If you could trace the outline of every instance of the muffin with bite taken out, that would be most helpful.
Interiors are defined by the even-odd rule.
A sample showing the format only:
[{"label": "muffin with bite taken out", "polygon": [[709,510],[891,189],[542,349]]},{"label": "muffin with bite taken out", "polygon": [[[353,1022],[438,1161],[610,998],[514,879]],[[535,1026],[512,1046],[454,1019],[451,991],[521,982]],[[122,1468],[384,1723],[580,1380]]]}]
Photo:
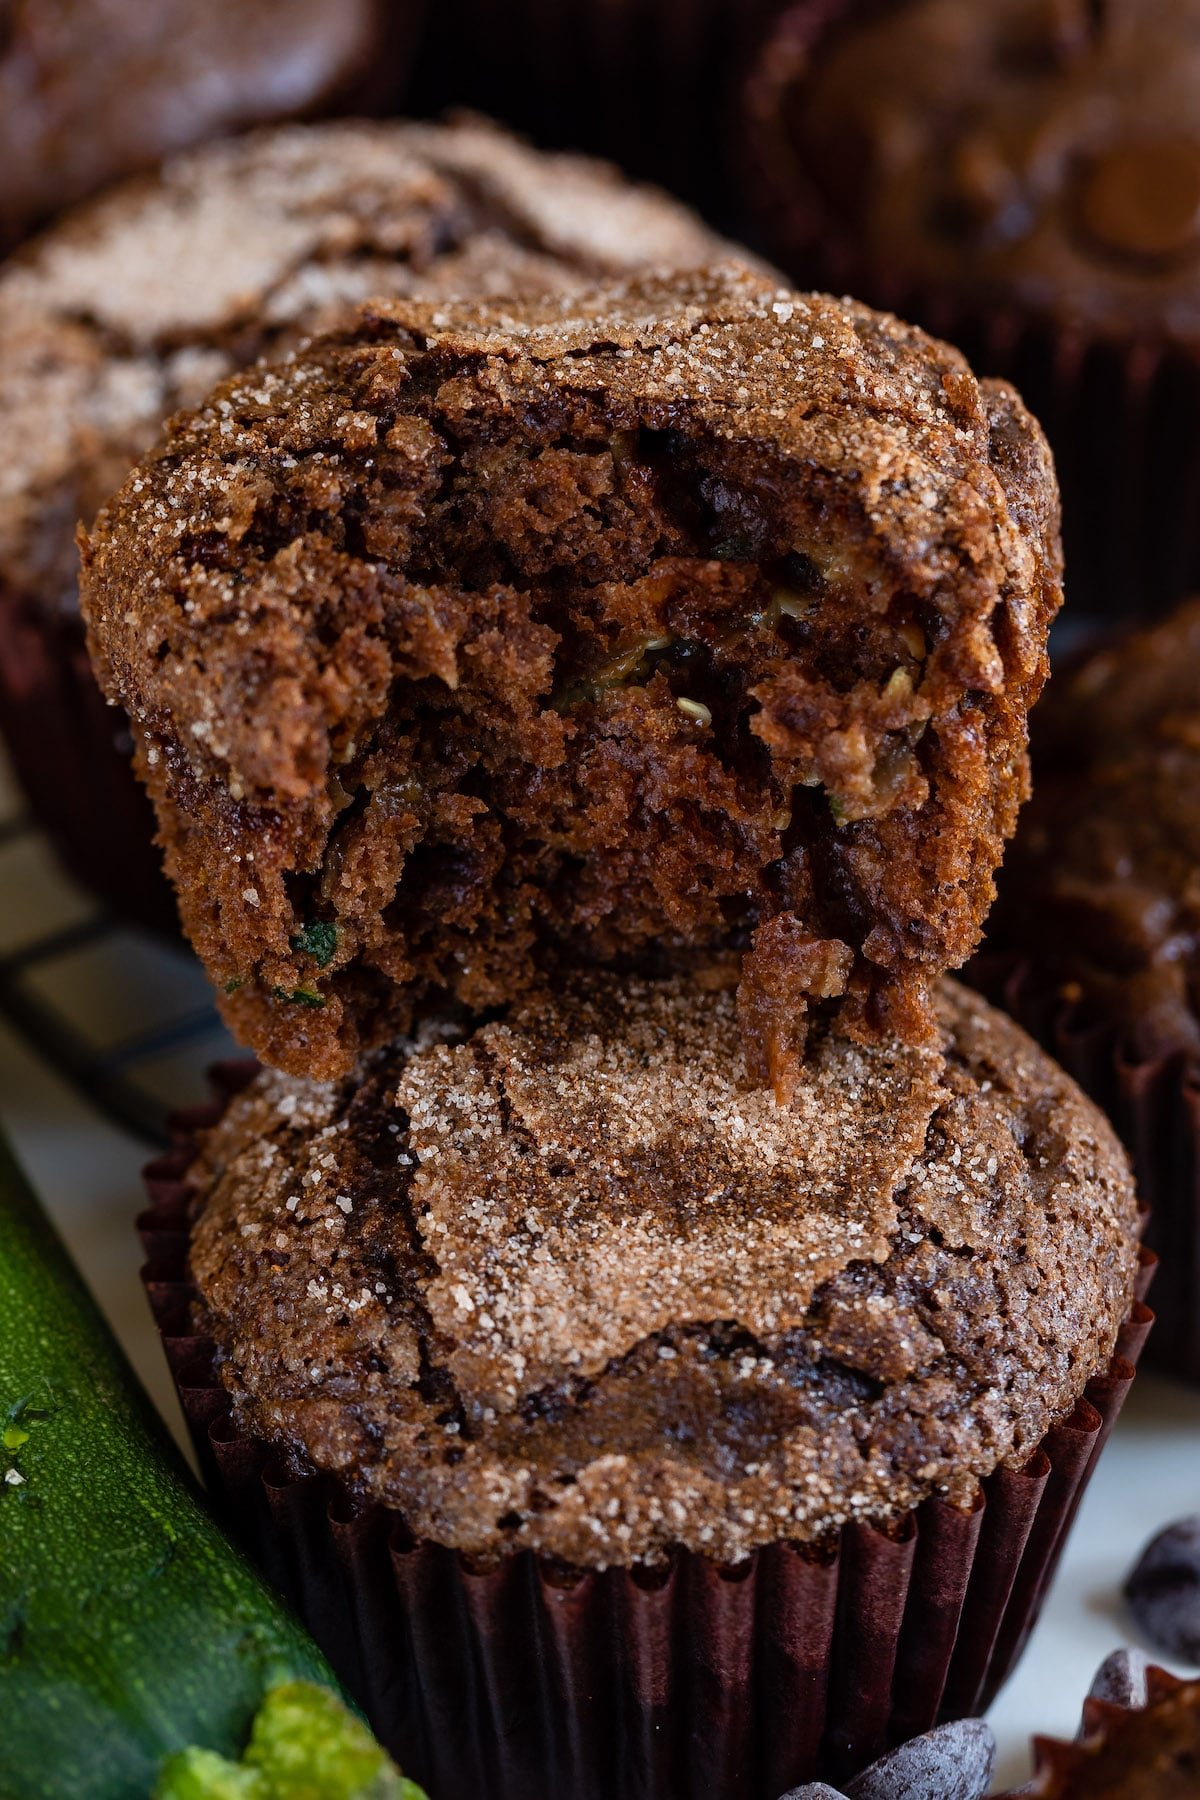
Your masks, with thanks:
[{"label": "muffin with bite taken out", "polygon": [[755,1077],[790,1092],[811,1022],[832,1017],[861,1043],[932,1041],[934,981],[971,952],[994,892],[992,876],[1026,790],[1026,715],[1046,675],[1046,631],[1061,599],[1057,487],[1042,434],[1009,387],[977,381],[956,351],[854,303],[795,293],[743,268],[724,266],[520,304],[370,303],[350,324],[220,386],[199,411],[182,416],[101,514],[84,544],[84,604],[101,684],[129,712],[186,928],[220,990],[231,1026],[267,1060],[296,1073],[334,1078],[449,996],[477,1012],[512,1002],[547,972],[580,961],[632,967],[732,947],[743,956],[739,1009]]}]

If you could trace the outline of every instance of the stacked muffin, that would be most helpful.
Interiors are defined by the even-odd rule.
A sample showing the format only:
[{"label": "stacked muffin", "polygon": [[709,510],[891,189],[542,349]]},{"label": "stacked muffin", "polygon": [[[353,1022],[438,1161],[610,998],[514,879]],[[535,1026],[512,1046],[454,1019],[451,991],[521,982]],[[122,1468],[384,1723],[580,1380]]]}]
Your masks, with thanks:
[{"label": "stacked muffin", "polygon": [[184,919],[236,1029],[273,1067],[230,1101],[210,1134],[156,1173],[154,1293],[210,1473],[412,1771],[440,1795],[754,1795],[864,1766],[894,1739],[985,1703],[1021,1647],[1140,1338],[1136,1204],[1126,1163],[1106,1122],[1019,1030],[942,978],[975,944],[1026,785],[1026,727],[1060,594],[1057,495],[1043,437],[1010,388],[977,381],[959,354],[892,319],[729,265],[499,303],[389,298],[219,384],[137,467],[84,540],[83,600],[100,681],[128,713]]},{"label": "stacked muffin", "polygon": [[608,961],[747,940],[740,1001],[755,1072],[785,1088],[809,1018],[831,1001],[856,1036],[931,1040],[930,986],[974,947],[1026,783],[1026,712],[1045,678],[1047,627],[1061,599],[1055,482],[1042,437],[1009,388],[978,384],[957,354],[882,316],[731,269],[491,310],[379,302],[346,328],[218,390],[127,483],[83,551],[93,651],[103,686],[129,711],[187,926],[245,1042],[294,1073],[336,1076],[448,994],[476,1011],[506,1002],[554,962]]}]

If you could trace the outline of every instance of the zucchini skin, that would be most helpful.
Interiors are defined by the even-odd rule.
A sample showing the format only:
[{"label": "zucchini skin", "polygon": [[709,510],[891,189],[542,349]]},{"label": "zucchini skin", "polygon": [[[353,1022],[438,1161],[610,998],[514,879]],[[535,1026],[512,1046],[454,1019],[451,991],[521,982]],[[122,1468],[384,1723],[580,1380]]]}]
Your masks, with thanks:
[{"label": "zucchini skin", "polygon": [[267,1689],[282,1681],[305,1680],[342,1692],[312,1640],[223,1536],[206,1510],[197,1487],[9,1150],[0,1137],[0,1800],[147,1800],[167,1754],[197,1744],[237,1758]]}]

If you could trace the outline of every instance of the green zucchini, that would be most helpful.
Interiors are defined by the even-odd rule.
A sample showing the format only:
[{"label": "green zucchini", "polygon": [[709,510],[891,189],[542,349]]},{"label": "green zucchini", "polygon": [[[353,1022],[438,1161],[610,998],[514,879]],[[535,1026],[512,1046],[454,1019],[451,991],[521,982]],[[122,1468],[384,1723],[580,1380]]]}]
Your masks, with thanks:
[{"label": "green zucchini", "polygon": [[183,1462],[6,1146],[0,1139],[0,1797],[4,1800],[304,1800],[421,1800],[342,1702],[335,1678],[314,1643],[218,1530]]}]

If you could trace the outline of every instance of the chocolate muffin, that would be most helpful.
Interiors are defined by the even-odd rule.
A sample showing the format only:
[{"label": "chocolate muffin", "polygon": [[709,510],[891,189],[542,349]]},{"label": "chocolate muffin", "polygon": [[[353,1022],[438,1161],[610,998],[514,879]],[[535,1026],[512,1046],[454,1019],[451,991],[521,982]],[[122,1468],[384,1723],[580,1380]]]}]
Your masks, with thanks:
[{"label": "chocolate muffin", "polygon": [[1034,725],[1035,793],[1006,860],[988,945],[1007,955],[978,973],[991,992],[1003,984],[1007,1001],[1109,1111],[1131,1151],[1151,1217],[1147,1238],[1162,1259],[1154,1356],[1180,1372],[1200,1380],[1200,1298],[1196,1286],[1200,1209],[1196,1083],[1200,1060],[1200,601],[1192,600],[1159,625],[1121,638],[1078,662],[1053,683]]},{"label": "chocolate muffin", "polygon": [[[580,1767],[548,1769],[526,1718],[539,1683],[551,1682],[564,1710],[552,1729],[570,1738],[572,1711],[605,1742],[588,1794],[768,1794],[821,1769],[859,1767],[879,1753],[917,1673],[926,1728],[952,1693],[971,1711],[954,1658],[986,1670],[993,1640],[1021,1641],[1005,1604],[1029,1611],[1045,1583],[1019,1578],[1024,1548],[1042,1535],[1023,1498],[1013,1537],[949,1541],[992,1507],[999,1522],[1043,1440],[1108,1365],[1136,1290],[1137,1210],[1126,1163],[1104,1119],[1011,1022],[953,983],[938,988],[933,1044],[864,1046],[820,1032],[789,1108],[749,1084],[731,975],[716,970],[659,983],[581,976],[476,1030],[448,1023],[373,1056],[355,1079],[325,1085],[265,1072],[230,1105],[188,1170],[196,1331],[212,1342],[233,1413],[221,1436],[259,1440],[291,1471],[335,1478],[333,1516],[386,1507],[398,1555],[422,1544],[459,1568],[509,1570],[517,1589],[459,1643],[441,1586],[409,1591],[407,1633],[420,1652],[434,1604],[445,1641],[415,1683],[372,1661],[377,1726],[434,1793],[466,1794],[471,1754],[482,1756],[497,1794],[566,1798],[584,1790]],[[637,1733],[608,1719],[626,1677],[660,1698],[677,1694],[677,1729],[697,1701],[695,1665],[710,1671],[700,1691],[723,1727],[746,1734],[736,1780],[719,1761],[687,1774],[685,1748],[670,1749],[654,1783],[627,1779]],[[694,1614],[691,1634],[630,1643],[622,1607],[670,1577],[678,1605],[729,1566],[751,1578],[761,1641],[713,1638],[720,1611]],[[526,1703],[482,1721],[479,1738],[421,1730],[407,1710],[449,1713],[479,1658],[524,1683]],[[875,1657],[848,1735],[828,1734],[845,1698],[833,1617]],[[798,1716],[819,1715],[807,1752],[761,1728],[787,1656],[812,1665],[778,1687]],[[880,1568],[855,1597],[854,1546],[908,1545],[896,1618]],[[542,1646],[526,1583],[541,1580],[525,1551],[573,1606]],[[599,1628],[600,1588],[577,1589],[583,1571],[607,1571],[612,1625]],[[1078,1492],[1052,1499],[1055,1555]],[[995,1603],[971,1586],[977,1540]],[[842,1593],[804,1587],[822,1566]],[[315,1623],[334,1642],[339,1628],[327,1610]],[[555,1658],[575,1673],[560,1690]]]},{"label": "chocolate muffin", "polygon": [[518,293],[563,289],[651,264],[697,264],[718,253],[722,245],[680,206],[596,163],[539,155],[484,121],[449,125],[355,124],[284,128],[191,152],[150,177],[119,187],[48,232],[0,274],[0,722],[27,792],[75,873],[126,914],[157,925],[175,914],[151,844],[152,816],[128,768],[131,749],[124,721],[102,705],[87,662],[78,615],[75,522],[91,517],[175,409],[199,400],[220,376],[375,293]]},{"label": "chocolate muffin", "polygon": [[1014,378],[1049,430],[1066,493],[1067,553],[1077,601],[1113,613],[1177,598],[1200,577],[1200,534],[1194,530],[1200,463],[1194,420],[1200,375],[1200,4],[1191,0],[978,0],[890,0],[889,4],[802,0],[785,14],[761,53],[748,93],[754,177],[748,191],[763,200],[773,241],[787,267],[904,311],[958,341],[985,372]]},{"label": "chocolate muffin", "polygon": [[1036,1740],[1038,1770],[1033,1782],[1021,1792],[1041,1800],[1190,1800],[1200,1783],[1200,1681],[1183,1682],[1162,1669],[1151,1667],[1146,1673],[1146,1693],[1140,1705],[1118,1705],[1091,1698],[1085,1704],[1082,1729],[1077,1743],[1067,1744],[1045,1739]]},{"label": "chocolate muffin", "polygon": [[795,293],[728,266],[507,308],[371,303],[351,325],[227,383],[173,428],[100,516],[84,547],[84,593],[94,657],[105,691],[129,710],[187,930],[220,988],[234,1029],[269,1061],[292,1072],[335,1077],[447,992],[476,1010],[506,1003],[561,959],[615,962],[738,943],[746,947],[740,1004],[754,1074],[788,1093],[809,1017],[835,1005],[844,1028],[864,1042],[932,1037],[931,982],[969,953],[993,895],[992,874],[1026,788],[1026,713],[1044,678],[1046,631],[1060,600],[1057,495],[1045,441],[1011,389],[977,382],[957,352],[853,303]]},{"label": "chocolate muffin", "polygon": [[508,1020],[388,1048],[348,1082],[312,1085],[268,1071],[231,1105],[192,1173],[199,1197],[189,1259],[206,1326],[223,1346],[235,1420],[404,1513],[413,1529],[475,1555],[527,1547],[583,1567],[659,1559],[678,1544],[731,1564],[777,1536],[812,1542],[848,1521],[902,1514],[936,1491],[962,1507],[999,1463],[1017,1465],[1108,1361],[1134,1293],[1137,1211],[1124,1157],[1104,1120],[1014,1026],[961,988],[938,990],[939,1044],[862,1046],[822,1033],[788,1108],[748,1085],[732,986],[678,978],[657,985],[598,975],[530,1000]]},{"label": "chocolate muffin", "polygon": [[41,221],[116,179],[187,145],[263,122],[397,93],[424,4],[411,0],[233,0],[6,0],[0,15],[0,250]]}]

